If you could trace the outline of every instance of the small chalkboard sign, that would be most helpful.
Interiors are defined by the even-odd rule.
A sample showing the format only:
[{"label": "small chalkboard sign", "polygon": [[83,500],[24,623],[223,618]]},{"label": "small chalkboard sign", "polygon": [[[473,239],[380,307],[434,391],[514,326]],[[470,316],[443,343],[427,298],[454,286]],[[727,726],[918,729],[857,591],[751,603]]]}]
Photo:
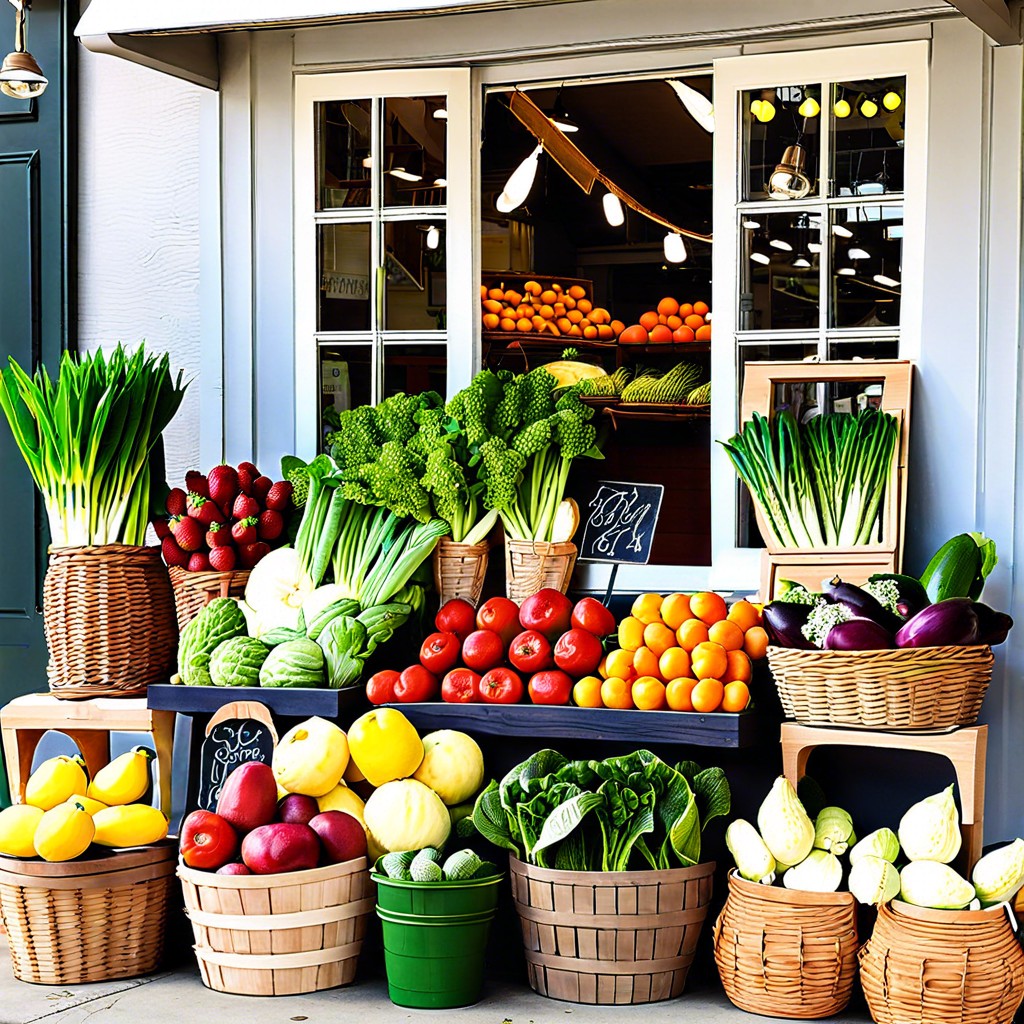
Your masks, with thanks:
[{"label": "small chalkboard sign", "polygon": [[211,717],[201,749],[198,806],[206,810],[214,810],[224,782],[234,769],[245,763],[258,762],[270,764],[278,737],[269,708],[257,702],[241,701],[224,705]]},{"label": "small chalkboard sign", "polygon": [[660,484],[634,483],[618,481],[598,481],[594,495],[586,505],[582,537],[578,559],[601,562],[645,564],[649,561],[656,526],[665,487]]}]

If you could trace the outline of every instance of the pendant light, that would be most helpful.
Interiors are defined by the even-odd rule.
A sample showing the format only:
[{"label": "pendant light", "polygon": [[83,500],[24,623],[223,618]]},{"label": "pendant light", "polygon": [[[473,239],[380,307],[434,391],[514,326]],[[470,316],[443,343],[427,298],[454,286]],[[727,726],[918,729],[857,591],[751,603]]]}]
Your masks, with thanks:
[{"label": "pendant light", "polygon": [[411,182],[418,182],[422,180],[422,175],[416,174],[407,170],[403,167],[393,167],[386,172],[402,181]]},{"label": "pendant light", "polygon": [[678,264],[683,262],[687,259],[688,253],[682,235],[670,231],[665,236],[663,246],[665,259],[670,263]]},{"label": "pendant light", "polygon": [[621,202],[618,197],[612,192],[608,191],[602,198],[602,203],[604,214],[608,224],[613,227],[618,227],[624,224],[625,220],[625,213]]},{"label": "pendant light", "polygon": [[888,91],[883,97],[882,104],[886,110],[892,112],[898,109],[903,102],[900,94],[894,91]]},{"label": "pendant light", "polygon": [[860,105],[860,112],[865,119],[869,119],[873,118],[878,114],[879,108],[877,103],[869,97],[864,99]]},{"label": "pendant light", "polygon": [[528,197],[536,178],[542,146],[538,145],[531,153],[511,174],[502,192],[496,200],[496,206],[499,212],[508,213],[522,205]]},{"label": "pendant light", "polygon": [[806,118],[815,118],[820,112],[820,106],[816,99],[811,96],[807,96],[803,101],[798,108],[798,112],[800,116]]},{"label": "pendant light", "polygon": [[834,115],[838,118],[843,119],[849,117],[852,111],[850,103],[844,98],[836,101],[833,108]]},{"label": "pendant light", "polygon": [[28,11],[32,0],[11,0],[15,8],[15,49],[5,57],[0,68],[0,92],[15,99],[30,99],[40,96],[46,89],[48,82],[38,64],[26,48]]},{"label": "pendant light", "polygon": [[806,269],[811,267],[811,262],[801,253],[793,262],[792,266],[797,269]]},{"label": "pendant light", "polygon": [[806,152],[800,142],[786,148],[781,160],[769,178],[768,187],[769,198],[778,200],[803,199],[811,192],[811,182],[805,171],[807,158]]},{"label": "pendant light", "polygon": [[682,81],[669,79],[668,83],[674,90],[678,98],[692,118],[707,132],[713,133],[715,129],[714,111],[712,102],[702,93]]},{"label": "pendant light", "polygon": [[432,225],[427,229],[425,241],[426,248],[432,250],[437,250],[440,243],[440,230],[436,225]]}]

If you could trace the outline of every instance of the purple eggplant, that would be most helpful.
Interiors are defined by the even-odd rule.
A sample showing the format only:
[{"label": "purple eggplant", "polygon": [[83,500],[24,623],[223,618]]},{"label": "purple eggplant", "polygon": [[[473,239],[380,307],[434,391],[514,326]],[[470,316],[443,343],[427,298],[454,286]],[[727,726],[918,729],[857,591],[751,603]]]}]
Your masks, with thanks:
[{"label": "purple eggplant", "polygon": [[979,632],[978,643],[993,646],[1003,643],[1013,625],[1013,619],[1007,614],[996,611],[983,603],[975,602],[974,609],[979,619]]},{"label": "purple eggplant", "polygon": [[825,650],[848,651],[861,651],[890,649],[894,646],[892,633],[879,623],[867,617],[855,617],[835,625],[829,632],[825,641]]},{"label": "purple eggplant", "polygon": [[843,581],[836,575],[825,587],[825,592],[836,602],[845,605],[855,618],[867,618],[879,624],[891,635],[899,629],[902,623],[898,616],[881,605],[871,594],[859,587]]},{"label": "purple eggplant", "polygon": [[801,630],[813,606],[804,604],[773,601],[765,606],[762,613],[763,622],[771,643],[776,646],[801,649],[810,649],[814,646],[803,635]]},{"label": "purple eggplant", "polygon": [[897,647],[967,646],[979,644],[980,625],[975,603],[969,598],[961,597],[947,599],[928,606],[912,618],[900,629],[895,638]]}]

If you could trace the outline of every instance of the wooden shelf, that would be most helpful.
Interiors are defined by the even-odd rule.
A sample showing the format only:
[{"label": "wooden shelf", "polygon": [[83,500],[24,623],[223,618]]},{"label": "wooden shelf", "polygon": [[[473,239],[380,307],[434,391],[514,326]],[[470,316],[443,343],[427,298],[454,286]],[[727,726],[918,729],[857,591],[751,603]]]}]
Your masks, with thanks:
[{"label": "wooden shelf", "polygon": [[614,428],[618,428],[620,419],[653,422],[673,422],[677,423],[710,420],[710,405],[686,406],[652,403],[621,403],[617,405],[606,407],[603,411],[611,418]]},{"label": "wooden shelf", "polygon": [[622,355],[627,355],[631,353],[646,354],[659,354],[677,356],[683,356],[687,353],[698,355],[709,354],[711,350],[711,341],[694,342],[626,345],[617,345]]},{"label": "wooden shelf", "polygon": [[147,701],[149,709],[173,711],[185,714],[212,714],[225,704],[240,701],[254,701],[263,704],[276,714],[287,716],[306,717],[316,715],[331,719],[339,717],[342,711],[365,701],[364,688],[360,686],[338,690],[327,688],[245,687],[189,686],[181,684],[158,684],[148,686]]},{"label": "wooden shelf", "polygon": [[[548,333],[540,334],[534,331],[529,332],[509,331],[494,331],[484,330],[481,335],[484,342],[492,344],[502,343],[507,346],[513,341],[518,343],[520,348],[559,348],[574,347],[581,351],[596,351],[604,353],[614,353],[619,347],[615,341],[601,341],[576,337],[568,335],[555,336]],[[653,346],[657,348],[665,348],[669,346]]]}]

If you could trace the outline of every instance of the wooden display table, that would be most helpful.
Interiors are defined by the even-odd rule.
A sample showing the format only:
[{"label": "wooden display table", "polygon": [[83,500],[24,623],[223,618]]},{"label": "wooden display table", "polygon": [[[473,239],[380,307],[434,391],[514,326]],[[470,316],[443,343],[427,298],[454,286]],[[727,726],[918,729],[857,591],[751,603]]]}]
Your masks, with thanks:
[{"label": "wooden display table", "polygon": [[151,733],[159,767],[159,786],[160,808],[166,815],[171,815],[171,778],[175,712],[148,709],[146,698],[99,698],[76,701],[62,700],[48,694],[32,694],[16,698],[0,710],[0,728],[12,800],[24,799],[25,786],[31,771],[33,757],[40,740],[47,731],[54,730],[68,736],[80,749],[91,777],[110,760],[110,731]]},{"label": "wooden display table", "polygon": [[928,734],[809,726],[788,722],[780,726],[784,774],[795,787],[804,774],[810,754],[817,746],[840,746],[906,750],[939,754],[951,762],[955,771],[961,804],[961,828],[968,875],[982,853],[985,776],[985,767],[988,727],[984,725],[967,726],[949,732]]}]

